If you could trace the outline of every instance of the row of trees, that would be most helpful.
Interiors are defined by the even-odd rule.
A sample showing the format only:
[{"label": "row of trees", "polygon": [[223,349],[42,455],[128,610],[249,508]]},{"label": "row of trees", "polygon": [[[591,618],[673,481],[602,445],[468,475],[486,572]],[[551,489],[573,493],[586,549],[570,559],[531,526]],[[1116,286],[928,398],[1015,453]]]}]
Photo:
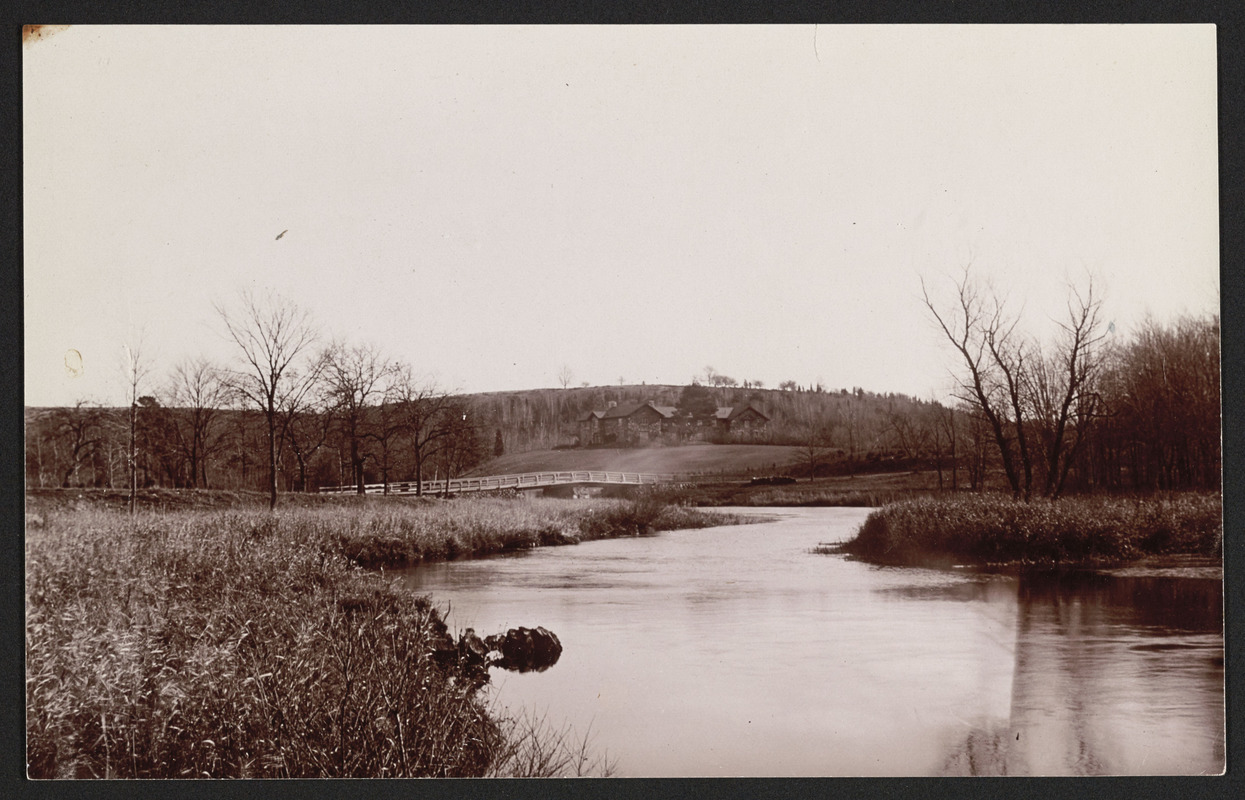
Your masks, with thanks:
[{"label": "row of trees", "polygon": [[998,480],[1017,497],[1056,496],[1071,490],[1215,489],[1220,479],[1219,317],[1143,322],[1125,342],[1101,321],[1101,303],[1092,286],[1070,292],[1065,314],[1047,341],[1021,335],[1016,315],[965,271],[950,302],[939,305],[925,292],[926,307],[959,360],[957,400],[949,405],[899,395],[842,390],[742,387],[727,379],[680,386],[581,387],[457,396],[417,379],[410,365],[387,357],[375,346],[322,341],[310,315],[278,296],[242,295],[233,306],[216,308],[238,356],[227,366],[196,357],[176,364],[156,390],[141,347],[131,348],[125,370],[129,408],[109,409],[80,403],[70,408],[28,410],[27,475],[31,486],[169,486],[265,489],[274,504],[278,490],[314,490],[317,486],[411,481],[460,474],[490,455],[573,444],[579,414],[615,403],[653,402],[703,416],[716,407],[752,403],[770,417],[768,441],[798,446],[800,471],[812,476],[830,466],[905,464],[936,469],[940,485],[979,487]]},{"label": "row of trees", "polygon": [[152,369],[135,347],[126,365],[129,409],[109,409],[81,402],[72,407],[32,412],[28,417],[27,480],[32,485],[120,486],[127,477],[132,496],[138,484],[182,487],[255,488],[261,481],[274,507],[279,489],[304,490],[328,483],[353,484],[361,494],[366,480],[423,480],[430,467],[436,475],[461,474],[484,456],[485,420],[474,416],[468,400],[441,390],[433,383],[418,380],[409,364],[386,358],[376,346],[322,341],[310,314],[280,296],[243,293],[235,305],[215,309],[237,351],[236,363],[222,366],[198,357],[177,363],[160,389],[148,392]]},{"label": "row of trees", "polygon": [[[271,375],[268,359],[250,358],[229,368],[198,358],[177,363],[159,390],[140,395],[132,409],[105,409],[82,403],[70,408],[29,411],[27,476],[31,486],[126,486],[128,418],[137,420],[136,485],[272,489],[271,450],[275,444],[278,488],[297,491],[330,485],[389,482],[458,474],[486,456],[574,443],[577,417],[584,411],[647,401],[678,408],[691,419],[709,419],[718,406],[753,404],[771,416],[770,443],[809,445],[817,467],[838,459],[861,462],[930,457],[923,419],[940,406],[901,395],[879,395],[862,391],[794,392],[708,385],[595,387],[453,396],[413,379],[409,366],[386,361],[374,347],[340,345],[312,346],[287,366],[279,381],[260,383],[258,363]],[[259,328],[271,332],[292,330],[288,321]],[[268,413],[269,392],[273,398],[273,414]],[[269,345],[265,352],[290,348]]]},{"label": "row of trees", "polygon": [[982,287],[966,269],[955,285],[954,300],[940,307],[922,284],[925,305],[956,354],[959,365],[957,393],[962,418],[990,438],[989,459],[999,467],[1013,496],[1027,500],[1034,495],[1057,497],[1070,489],[1219,489],[1221,460],[1219,316],[1182,318],[1167,326],[1151,319],[1143,322],[1129,341],[1118,341],[1112,324],[1103,325],[1101,300],[1091,283],[1082,289],[1070,286],[1064,316],[1055,320],[1055,334],[1045,341],[1020,333],[1019,316],[1010,312],[998,294]]}]

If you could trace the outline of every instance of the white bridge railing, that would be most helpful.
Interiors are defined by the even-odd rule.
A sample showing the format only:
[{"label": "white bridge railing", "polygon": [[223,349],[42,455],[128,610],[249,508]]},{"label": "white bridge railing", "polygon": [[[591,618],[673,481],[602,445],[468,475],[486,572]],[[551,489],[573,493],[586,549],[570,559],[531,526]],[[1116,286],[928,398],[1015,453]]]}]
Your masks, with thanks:
[{"label": "white bridge railing", "polygon": [[[597,484],[648,485],[674,482],[676,476],[667,474],[597,471],[553,471],[469,478],[422,481],[422,494],[430,494],[475,492],[508,489],[531,489],[549,486],[573,484]],[[389,494],[415,494],[419,485],[415,482],[391,482],[389,486]],[[320,487],[319,493],[353,493],[357,491],[356,485]],[[366,494],[383,493],[385,484],[365,484]]]}]

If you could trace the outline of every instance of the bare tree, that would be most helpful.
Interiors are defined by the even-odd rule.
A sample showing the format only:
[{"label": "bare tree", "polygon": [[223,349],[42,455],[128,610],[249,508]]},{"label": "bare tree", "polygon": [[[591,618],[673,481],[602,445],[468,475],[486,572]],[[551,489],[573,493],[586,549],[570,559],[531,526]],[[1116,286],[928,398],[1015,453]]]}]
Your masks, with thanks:
[{"label": "bare tree", "polygon": [[83,463],[89,460],[103,438],[104,414],[102,409],[80,398],[72,408],[58,408],[52,412],[50,421],[53,440],[58,450],[63,447],[65,454],[63,461],[59,461],[60,487],[69,488]]},{"label": "bare tree", "polygon": [[1028,411],[1031,407],[1025,385],[1032,362],[1038,358],[1032,351],[1032,347],[1015,333],[1018,318],[1005,319],[1003,305],[996,297],[993,302],[993,314],[990,325],[985,330],[986,343],[993,360],[1000,391],[1004,395],[1005,416],[1010,415],[1013,439],[1016,444],[1021,470],[1019,481],[1019,494],[1026,502],[1031,498],[1033,481],[1033,459],[1029,441]]},{"label": "bare tree", "polygon": [[849,473],[854,479],[857,457],[861,440],[861,425],[859,403],[853,395],[847,401],[842,409],[838,412],[837,419],[838,427],[841,427],[846,435],[847,445],[847,460]]},{"label": "bare tree", "polygon": [[[279,463],[285,463],[285,449],[288,444],[294,452],[296,461],[305,441],[296,438],[296,428],[300,433],[313,425],[299,425],[315,414],[328,416],[331,423],[332,415],[324,379],[327,353],[322,351],[308,359],[304,368],[311,378],[291,385],[278,409],[278,432],[277,443]],[[305,463],[300,462],[298,476],[287,482],[288,488],[298,491],[305,491],[306,483]]]},{"label": "bare tree", "polygon": [[210,457],[221,449],[221,435],[217,429],[221,410],[230,403],[229,387],[220,369],[204,357],[183,359],[174,368],[170,382],[165,392],[169,405],[173,408],[174,432],[177,446],[186,459],[189,483],[192,488],[199,486],[208,488],[207,465]]},{"label": "bare tree", "polygon": [[291,399],[305,396],[319,376],[321,365],[316,359],[307,360],[318,337],[309,313],[287,299],[271,292],[259,299],[251,292],[243,291],[233,309],[217,304],[215,308],[225,325],[228,335],[241,351],[242,368],[231,373],[231,384],[234,390],[264,415],[268,445],[268,484],[271,508],[275,510],[278,490],[278,417],[283,406],[287,408]]},{"label": "bare tree", "polygon": [[[962,359],[966,372],[959,380],[959,398],[975,407],[987,422],[1001,457],[1003,468],[1014,495],[1019,498],[1023,492],[1022,483],[1009,433],[1005,394],[1002,385],[1007,381],[1000,379],[998,357],[1012,358],[1010,335],[1016,323],[1005,323],[1003,311],[996,298],[986,296],[972,280],[967,267],[956,286],[957,292],[955,307],[945,314],[941,314],[930,297],[923,278],[921,282],[924,303],[943,332]],[[1018,382],[1018,377],[1013,374],[1013,382]]]},{"label": "bare tree", "polygon": [[958,490],[958,453],[957,412],[954,407],[945,407],[937,403],[933,403],[933,439],[935,447],[938,471],[939,488],[942,489],[942,466],[944,453],[949,456],[951,475],[951,486],[952,492]]},{"label": "bare tree", "polygon": [[1095,297],[1092,281],[1084,294],[1071,286],[1067,308],[1068,320],[1059,322],[1060,336],[1052,352],[1044,356],[1039,352],[1025,375],[1032,418],[1037,428],[1044,453],[1045,478],[1043,492],[1046,496],[1055,497],[1062,493],[1070,467],[1084,445],[1091,425],[1101,406],[1096,386],[1103,365],[1098,351],[1104,335],[1100,332],[1099,314],[1101,301]]},{"label": "bare tree", "polygon": [[134,515],[136,507],[138,460],[137,455],[139,398],[152,369],[144,353],[144,336],[140,334],[137,342],[132,347],[128,344],[123,346],[123,359],[122,363],[126,384],[127,399],[129,407],[129,445],[127,462],[129,474],[129,512]]},{"label": "bare tree", "polygon": [[832,427],[819,416],[811,413],[802,416],[795,424],[794,429],[798,442],[798,446],[794,456],[794,466],[808,469],[810,483],[815,479],[817,469],[830,461],[833,450]]},{"label": "bare tree", "polygon": [[[1082,447],[1091,419],[1097,414],[1098,400],[1093,387],[1102,366],[1096,354],[1102,338],[1099,325],[1100,300],[1094,294],[1092,279],[1084,292],[1070,285],[1066,321],[1059,321],[1060,335],[1048,352],[1017,334],[1018,317],[1008,315],[997,295],[984,296],[966,270],[956,286],[958,305],[945,315],[938,311],[921,281],[925,304],[961,358],[966,370],[959,383],[959,398],[973,405],[990,426],[1013,495],[1028,501],[1033,493],[1035,465],[1043,471],[1042,495],[1056,497],[1062,492],[1070,466]],[[1035,464],[1033,437],[1036,432],[1040,462]]]},{"label": "bare tree", "polygon": [[162,405],[156,396],[145,395],[138,398],[140,413],[138,429],[139,452],[139,464],[142,474],[139,486],[145,486],[155,483],[181,488],[189,485],[190,478],[187,459],[179,444],[178,420],[175,411]]},{"label": "bare tree", "polygon": [[327,386],[343,436],[349,448],[352,476],[358,494],[365,494],[364,464],[366,459],[364,444],[368,437],[367,425],[371,406],[384,395],[385,383],[394,369],[374,345],[347,345],[335,342],[326,352],[324,361]]},{"label": "bare tree", "polygon": [[409,438],[410,453],[414,471],[417,495],[422,495],[423,472],[425,463],[436,452],[439,442],[450,435],[451,431],[446,423],[452,404],[449,397],[432,382],[421,382],[414,378],[410,365],[400,364],[396,367],[392,387],[392,394],[400,409],[400,414]]},{"label": "bare tree", "polygon": [[963,434],[967,457],[965,465],[971,491],[977,491],[985,488],[985,478],[993,436],[992,429],[985,417],[976,407],[970,404],[965,404],[963,412],[966,423]]},{"label": "bare tree", "polygon": [[297,492],[307,491],[309,465],[314,456],[329,440],[334,421],[330,399],[321,386],[315,386],[298,398],[297,402],[284,404],[279,415],[280,442],[289,446],[289,450],[295,461],[294,467],[297,473],[293,481],[293,490]]},{"label": "bare tree", "polygon": [[1100,434],[1095,458],[1100,480],[1114,486],[1129,484],[1146,490],[1196,488],[1218,490],[1222,485],[1222,418],[1220,391],[1220,321],[1217,314],[1202,318],[1182,317],[1167,326],[1152,319],[1143,320],[1129,341],[1120,345],[1100,380],[1106,410],[1098,418]]},{"label": "bare tree", "polygon": [[444,475],[444,494],[449,494],[449,482],[455,475],[459,475],[479,462],[483,454],[483,450],[468,401],[461,397],[446,398],[440,426],[442,436],[437,448],[437,460],[439,469]]},{"label": "bare tree", "polygon": [[569,365],[563,364],[559,370],[558,375],[558,380],[564,390],[567,389],[574,378],[574,374]]},{"label": "bare tree", "polygon": [[396,451],[396,447],[407,427],[399,406],[397,388],[391,380],[385,388],[384,395],[373,411],[367,435],[378,447],[378,464],[380,471],[384,494],[389,494],[390,477],[398,460]]},{"label": "bare tree", "polygon": [[886,418],[893,442],[905,459],[912,460],[919,458],[929,449],[931,442],[931,426],[927,424],[929,414],[922,408],[899,409],[892,407],[887,411]]}]

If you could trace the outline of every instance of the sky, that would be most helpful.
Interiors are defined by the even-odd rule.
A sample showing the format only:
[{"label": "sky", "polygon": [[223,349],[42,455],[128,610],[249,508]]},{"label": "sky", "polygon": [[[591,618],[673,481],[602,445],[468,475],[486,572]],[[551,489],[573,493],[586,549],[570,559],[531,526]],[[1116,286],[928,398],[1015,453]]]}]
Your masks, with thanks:
[{"label": "sky", "polygon": [[557,386],[564,366],[577,384],[686,383],[709,367],[737,379],[945,397],[956,362],[921,301],[922,278],[940,303],[966,266],[1006,297],[1031,336],[1051,336],[1070,284],[1092,279],[1117,336],[1127,337],[1143,319],[1216,312],[1219,306],[1218,186],[1214,26],[806,26],[71,27],[23,45],[25,404],[121,403],[126,346],[141,346],[154,394],[177,363],[199,355],[225,363],[238,356],[213,305],[235,306],[242,290],[274,291],[312,313],[324,338],[373,345],[448,391],[476,392]]}]

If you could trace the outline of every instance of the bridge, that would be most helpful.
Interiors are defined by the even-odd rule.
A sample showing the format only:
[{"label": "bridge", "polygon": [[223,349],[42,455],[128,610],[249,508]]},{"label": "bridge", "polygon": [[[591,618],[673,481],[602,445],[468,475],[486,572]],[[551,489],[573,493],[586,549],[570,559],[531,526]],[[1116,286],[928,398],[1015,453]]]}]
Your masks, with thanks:
[{"label": "bridge", "polygon": [[[593,486],[622,485],[638,486],[670,483],[675,481],[675,475],[668,474],[598,471],[551,471],[481,477],[431,480],[419,482],[394,482],[387,485],[390,494],[421,494],[431,495],[447,493],[451,494],[503,490],[529,491],[556,486],[589,485]],[[344,486],[321,487],[318,492],[340,494],[355,493],[358,488],[354,485]],[[365,492],[371,494],[384,493],[385,484],[365,484]]]}]

